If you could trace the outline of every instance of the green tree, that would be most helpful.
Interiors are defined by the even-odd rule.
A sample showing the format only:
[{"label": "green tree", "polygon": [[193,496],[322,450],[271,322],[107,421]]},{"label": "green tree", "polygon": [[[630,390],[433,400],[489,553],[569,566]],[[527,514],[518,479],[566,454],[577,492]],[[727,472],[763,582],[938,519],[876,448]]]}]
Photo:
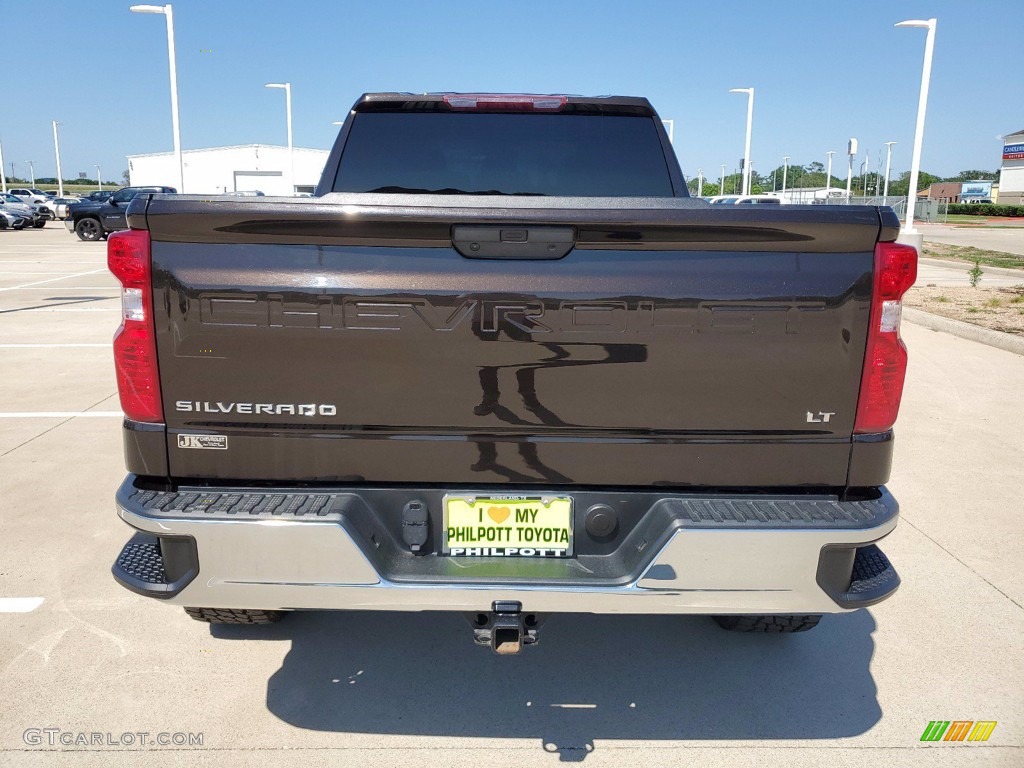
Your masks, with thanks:
[{"label": "green tree", "polygon": [[[736,173],[725,175],[724,184],[724,194],[738,194],[742,191],[743,181],[742,174]],[[704,181],[703,190],[705,197],[719,195],[723,187],[721,178],[713,179],[705,177]],[[697,179],[693,178],[688,181],[687,185],[691,195],[696,195],[697,183]],[[755,178],[758,176],[753,172],[751,182],[753,187]]]},{"label": "green tree", "polygon": [[[781,191],[785,180],[787,190],[802,187],[812,186],[807,178],[810,174],[808,168],[797,164],[790,164],[787,169],[784,163],[780,165],[764,177],[764,184],[767,190]],[[822,184],[825,176],[822,174]]]},{"label": "green tree", "polygon": [[979,180],[994,180],[998,178],[999,171],[973,170],[964,170],[958,173],[956,176],[947,178],[945,181],[955,182],[958,181],[965,182]]},{"label": "green tree", "polygon": [[[890,196],[907,196],[909,187],[910,172],[906,171],[900,174],[899,178],[890,180],[889,192]],[[923,171],[919,171],[918,186],[916,191],[919,192],[927,188],[931,185],[943,181],[941,177]]]}]

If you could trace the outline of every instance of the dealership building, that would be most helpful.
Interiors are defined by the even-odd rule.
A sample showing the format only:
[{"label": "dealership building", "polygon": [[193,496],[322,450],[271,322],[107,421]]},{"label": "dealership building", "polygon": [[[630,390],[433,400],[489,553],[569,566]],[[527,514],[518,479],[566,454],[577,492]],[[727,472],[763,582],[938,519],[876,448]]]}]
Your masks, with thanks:
[{"label": "dealership building", "polygon": [[999,193],[999,203],[1010,205],[1024,205],[1024,129],[1002,137],[1004,142],[1000,174]]},{"label": "dealership building", "polygon": [[[293,148],[293,173],[289,174],[289,150],[284,146],[257,144],[242,145],[182,151],[183,173],[183,191],[189,194],[216,194],[259,191],[269,196],[311,193],[315,190],[328,155],[327,150],[300,148]],[[174,152],[128,155],[129,183],[134,186],[178,186]],[[294,182],[289,184],[290,175]]]},{"label": "dealership building", "polygon": [[933,184],[918,193],[918,199],[926,199],[949,203],[991,202],[994,200],[994,190],[997,186],[990,180],[977,180],[966,182],[941,182]]}]

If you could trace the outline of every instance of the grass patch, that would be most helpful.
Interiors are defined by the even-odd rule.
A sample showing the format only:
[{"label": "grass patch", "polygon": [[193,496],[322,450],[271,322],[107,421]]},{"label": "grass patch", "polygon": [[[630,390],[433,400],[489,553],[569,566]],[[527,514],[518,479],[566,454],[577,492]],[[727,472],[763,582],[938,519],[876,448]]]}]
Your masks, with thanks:
[{"label": "grass patch", "polygon": [[[942,223],[961,225],[970,225],[987,228],[993,227],[1002,228],[1019,228],[1023,224],[1014,222],[1020,221],[1019,217],[1010,218],[1008,222],[1006,217],[997,217],[974,215],[954,214],[950,214],[942,219]],[[993,223],[1000,219],[1007,223]]]},{"label": "grass patch", "polygon": [[987,300],[983,303],[983,306],[993,308],[997,308],[1003,305],[1000,299],[994,297]]},{"label": "grass patch", "polygon": [[950,214],[943,219],[943,223],[967,224],[983,226],[988,222],[989,217],[958,214]]},{"label": "grass patch", "polygon": [[1024,256],[1002,252],[976,248],[972,246],[961,246],[942,244],[926,243],[923,248],[923,255],[941,259],[949,259],[981,264],[980,265],[1024,270]]},{"label": "grass patch", "polygon": [[[950,299],[945,296],[936,296],[933,300],[940,303],[949,303]],[[1018,297],[1023,299],[1024,297]]]},{"label": "grass patch", "polygon": [[971,306],[966,308],[966,312],[971,314],[975,314],[979,312],[980,311],[977,307]]}]

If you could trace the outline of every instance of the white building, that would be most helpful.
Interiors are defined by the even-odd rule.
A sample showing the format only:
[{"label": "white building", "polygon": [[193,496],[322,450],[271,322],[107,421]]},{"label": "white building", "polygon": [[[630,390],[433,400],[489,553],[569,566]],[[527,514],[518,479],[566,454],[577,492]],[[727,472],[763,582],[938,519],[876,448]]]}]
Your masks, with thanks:
[{"label": "white building", "polygon": [[[291,189],[289,183],[289,154],[286,146],[250,144],[244,145],[186,150],[182,152],[184,184],[183,192],[190,194],[214,194],[239,191],[260,191],[269,196],[313,192],[319,180],[328,155],[328,150],[294,148],[294,182]],[[174,152],[165,152],[127,156],[130,185],[149,185],[178,186]]]},{"label": "white building", "polygon": [[1024,205],[1024,129],[1007,135],[1003,137],[1004,142],[998,192],[998,200],[999,204],[1016,205]]},{"label": "white building", "polygon": [[824,204],[826,200],[845,199],[846,195],[845,188],[829,187],[831,188],[820,187],[822,188],[788,188],[785,193],[778,191],[766,193],[773,196],[782,198],[786,202],[796,204]]}]

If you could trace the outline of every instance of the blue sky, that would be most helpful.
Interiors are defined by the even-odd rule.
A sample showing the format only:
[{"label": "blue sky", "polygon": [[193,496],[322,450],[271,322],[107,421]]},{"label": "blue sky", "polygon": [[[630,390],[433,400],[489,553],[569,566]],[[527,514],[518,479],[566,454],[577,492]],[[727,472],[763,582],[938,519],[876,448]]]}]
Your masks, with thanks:
[{"label": "blue sky", "polygon": [[[844,176],[846,140],[855,135],[875,166],[883,141],[894,140],[893,175],[909,167],[925,32],[891,26],[902,19],[937,17],[938,27],[922,169],[945,176],[969,168],[999,168],[1000,135],[1024,128],[1024,94],[1021,53],[1024,48],[1024,4],[1017,0],[976,2],[872,1],[863,2],[629,1],[554,2],[344,1],[180,0],[174,3],[183,148],[250,143],[285,143],[284,94],[262,87],[268,81],[292,82],[295,146],[328,148],[350,104],[363,92],[376,90],[557,92],[648,96],[663,117],[675,120],[675,146],[686,175],[719,175],[722,162],[732,169],[742,154],[746,97],[727,93],[731,87],[756,87],[752,157],[756,171],[776,167],[787,154],[794,163],[824,162],[826,150],[837,150],[835,175]],[[51,120],[61,120],[62,165],[67,178],[101,165],[105,178],[119,178],[127,155],[172,149],[164,17],[129,13],[130,1],[49,2],[42,26],[32,32],[34,56],[5,56],[24,65],[0,107],[0,135],[7,174],[13,159],[19,176],[28,176],[27,160],[34,160],[37,177],[55,173]],[[42,55],[56,45],[62,56]]]}]

